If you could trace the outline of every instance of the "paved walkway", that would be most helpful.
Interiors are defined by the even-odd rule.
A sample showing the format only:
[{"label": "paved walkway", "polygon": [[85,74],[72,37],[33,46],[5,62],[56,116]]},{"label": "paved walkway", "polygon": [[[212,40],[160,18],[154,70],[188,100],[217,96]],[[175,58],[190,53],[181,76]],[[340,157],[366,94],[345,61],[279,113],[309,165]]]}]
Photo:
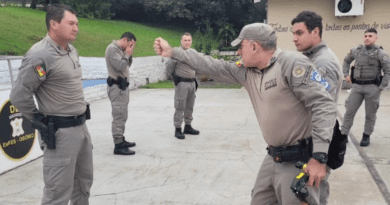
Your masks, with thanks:
[{"label": "paved walkway", "polygon": [[[94,143],[94,182],[91,192],[90,205],[136,205],[159,204],[188,205],[247,205],[250,201],[250,194],[261,163],[266,153],[266,147],[248,96],[245,90],[228,90],[198,89],[195,107],[193,127],[200,130],[201,134],[197,136],[187,135],[185,140],[179,140],[174,137],[173,114],[173,103],[174,91],[170,89],[150,90],[141,89],[130,91],[129,119],[126,125],[126,135],[128,140],[137,142],[135,156],[113,156],[113,144],[110,132],[111,128],[110,103],[108,99],[91,102],[92,120],[87,122]],[[388,115],[390,117],[390,92],[383,92],[375,131],[372,136],[372,145],[366,148],[356,148],[353,142],[360,141],[364,119],[364,110],[361,108],[356,116],[352,134],[356,140],[351,139],[347,149],[346,161],[343,167],[332,172],[330,179],[331,187],[330,205],[387,205],[379,187],[390,187],[390,132]],[[43,193],[42,168],[42,158],[0,176],[0,205],[34,205],[39,204]],[[339,111],[342,117],[345,111],[343,103],[348,94],[344,89],[340,98]],[[367,168],[364,156],[370,160]]]}]

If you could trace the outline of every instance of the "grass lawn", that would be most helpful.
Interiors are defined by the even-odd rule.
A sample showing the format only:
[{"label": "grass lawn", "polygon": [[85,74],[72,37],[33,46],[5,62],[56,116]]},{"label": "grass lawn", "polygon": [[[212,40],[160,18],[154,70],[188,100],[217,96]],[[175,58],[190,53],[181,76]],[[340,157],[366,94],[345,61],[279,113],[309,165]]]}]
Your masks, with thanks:
[{"label": "grass lawn", "polygon": [[[153,49],[153,45],[155,38],[160,37],[164,38],[173,46],[180,46],[180,38],[184,32],[195,32],[190,28],[181,26],[163,25],[147,25],[124,21],[111,21],[104,20],[79,18],[79,33],[76,40],[72,43],[77,49],[80,56],[91,57],[104,57],[106,48],[114,39],[118,39],[124,32],[129,31],[134,33],[137,39],[137,43],[134,52],[134,57],[147,56],[151,56],[156,55]],[[28,8],[12,7],[0,7],[0,23],[1,27],[0,36],[0,55],[24,55],[34,43],[45,37],[47,33],[45,19],[46,12],[41,11]]]},{"label": "grass lawn", "polygon": [[[169,89],[173,89],[174,87],[173,81],[171,80],[167,80],[163,81],[159,81],[156,83],[152,83],[145,85],[139,88],[150,89],[164,89],[168,88]],[[241,89],[242,87],[241,85],[237,84],[228,84],[216,83],[215,85],[205,86],[200,85],[198,88],[219,89]]]}]

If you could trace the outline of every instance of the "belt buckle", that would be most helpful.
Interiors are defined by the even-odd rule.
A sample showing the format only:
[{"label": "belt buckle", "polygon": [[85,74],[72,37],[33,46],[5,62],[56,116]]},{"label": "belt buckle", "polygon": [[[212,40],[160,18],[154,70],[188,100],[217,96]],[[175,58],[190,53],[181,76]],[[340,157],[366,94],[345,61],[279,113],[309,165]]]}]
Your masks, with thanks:
[{"label": "belt buckle", "polygon": [[274,156],[276,157],[273,157],[274,162],[279,163],[281,163],[281,158],[278,156]]}]

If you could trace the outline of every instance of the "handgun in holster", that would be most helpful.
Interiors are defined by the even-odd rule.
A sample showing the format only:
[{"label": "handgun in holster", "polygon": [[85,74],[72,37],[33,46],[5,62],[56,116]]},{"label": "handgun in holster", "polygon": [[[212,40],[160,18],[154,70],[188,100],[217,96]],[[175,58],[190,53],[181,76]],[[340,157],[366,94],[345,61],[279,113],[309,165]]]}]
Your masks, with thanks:
[{"label": "handgun in holster", "polygon": [[179,76],[175,75],[175,73],[172,73],[173,79],[175,86],[177,86],[179,82]]},{"label": "handgun in holster", "polygon": [[42,140],[46,143],[48,149],[55,149],[56,147],[56,140],[55,133],[57,129],[56,129],[54,121],[41,114],[34,114],[34,119],[31,121],[33,130],[34,129],[36,129],[40,132]]},{"label": "handgun in holster", "polygon": [[107,79],[107,83],[110,88],[114,83],[114,79],[109,76]]},{"label": "handgun in holster", "polygon": [[355,65],[354,67],[353,65],[351,68],[351,76],[350,74],[351,79],[351,83],[355,83],[354,74]]},{"label": "handgun in holster", "polygon": [[377,75],[375,79],[375,84],[378,86],[380,86],[381,82],[382,82],[383,76],[381,75]]},{"label": "handgun in holster", "polygon": [[306,185],[309,179],[309,175],[303,171],[306,168],[307,164],[301,161],[298,161],[295,166],[297,167],[297,168],[302,170],[294,179],[290,187],[293,192],[298,199],[302,202],[304,202],[310,205],[317,205],[317,204],[316,200],[313,199],[309,193],[306,187]]},{"label": "handgun in holster", "polygon": [[126,90],[127,86],[128,88],[129,83],[127,81],[127,77],[123,78],[119,76],[118,76],[117,80],[118,84],[118,87],[122,90]]}]

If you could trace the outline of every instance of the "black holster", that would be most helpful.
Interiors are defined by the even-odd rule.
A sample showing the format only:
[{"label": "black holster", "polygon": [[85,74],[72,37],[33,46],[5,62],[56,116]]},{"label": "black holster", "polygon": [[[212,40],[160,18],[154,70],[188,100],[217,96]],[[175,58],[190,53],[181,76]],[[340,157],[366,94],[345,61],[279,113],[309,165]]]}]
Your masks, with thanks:
[{"label": "black holster", "polygon": [[355,83],[354,74],[355,65],[354,67],[353,65],[351,68],[351,76],[350,74],[351,79],[351,83]]},{"label": "black holster", "polygon": [[123,90],[127,90],[125,89],[129,86],[129,82],[127,82],[127,77],[123,78],[119,76],[118,75],[117,80],[116,80],[110,77],[107,78],[107,83],[109,87],[110,85],[110,88],[113,84],[117,84],[120,89]]},{"label": "black holster", "polygon": [[32,128],[39,130],[42,139],[46,144],[48,149],[56,149],[56,138],[55,134],[59,128],[65,128],[78,126],[84,124],[87,119],[90,119],[90,113],[89,104],[87,104],[86,109],[86,111],[82,114],[78,116],[63,117],[61,116],[51,116],[40,114],[41,113],[34,114],[34,118],[32,121]]},{"label": "black holster", "polygon": [[348,140],[347,135],[342,135],[339,126],[338,120],[336,120],[332,140],[329,147],[328,152],[328,159],[327,164],[330,168],[334,170],[342,166],[344,161],[344,157],[346,153],[346,149]]},{"label": "black holster", "polygon": [[375,83],[377,86],[381,86],[380,85],[382,81],[383,77],[382,75],[378,75],[375,79]]},{"label": "black holster", "polygon": [[308,162],[312,155],[313,145],[312,138],[311,137],[297,141],[300,143],[297,145],[295,145],[283,147],[276,147],[268,146],[267,149],[269,155],[273,158],[275,162],[279,163],[286,162],[297,162],[299,161]]},{"label": "black holster", "polygon": [[177,76],[173,73],[172,72],[173,77],[173,79],[175,86],[177,86],[179,82],[179,77]]},{"label": "black holster", "polygon": [[32,124],[32,128],[36,129],[40,132],[42,140],[46,143],[48,149],[55,149],[56,147],[56,139],[55,134],[58,128],[56,128],[56,127],[53,120],[50,119],[46,116],[42,114],[34,114],[34,118],[31,122]]}]

